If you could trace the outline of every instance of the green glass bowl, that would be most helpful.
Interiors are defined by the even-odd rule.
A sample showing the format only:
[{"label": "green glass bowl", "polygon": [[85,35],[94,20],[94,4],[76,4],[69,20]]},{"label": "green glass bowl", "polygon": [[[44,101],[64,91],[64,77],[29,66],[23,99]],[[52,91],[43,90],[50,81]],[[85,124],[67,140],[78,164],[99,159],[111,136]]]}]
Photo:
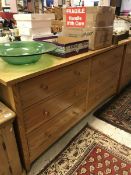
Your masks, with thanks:
[{"label": "green glass bowl", "polygon": [[27,41],[18,41],[20,42],[16,42],[6,43],[0,44],[0,57],[5,61],[11,64],[20,65],[24,64],[28,64],[37,62],[40,58],[42,54],[47,53],[56,49],[56,46],[53,44],[45,42]]}]

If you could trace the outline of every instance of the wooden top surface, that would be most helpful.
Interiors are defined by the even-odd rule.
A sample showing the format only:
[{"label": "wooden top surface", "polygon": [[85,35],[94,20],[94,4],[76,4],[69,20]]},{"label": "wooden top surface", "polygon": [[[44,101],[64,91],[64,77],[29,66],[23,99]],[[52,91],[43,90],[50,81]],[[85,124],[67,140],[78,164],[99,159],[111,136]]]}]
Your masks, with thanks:
[{"label": "wooden top surface", "polygon": [[107,51],[117,47],[121,45],[123,45],[129,42],[131,42],[131,38],[129,38],[129,39],[121,41],[118,45],[113,45],[109,47],[102,49],[94,51],[91,51],[81,54],[67,58],[56,57],[51,55],[46,54],[42,55],[42,56],[38,62],[33,64],[25,65],[12,65],[5,62],[1,59],[0,60],[0,83],[4,85],[10,85],[15,84],[24,80],[26,80],[42,74],[52,71],[65,66],[91,57],[96,55]]},{"label": "wooden top surface", "polygon": [[15,116],[15,113],[6,106],[1,102],[0,103],[0,127],[4,125],[2,124],[4,124],[9,121],[13,120]]}]

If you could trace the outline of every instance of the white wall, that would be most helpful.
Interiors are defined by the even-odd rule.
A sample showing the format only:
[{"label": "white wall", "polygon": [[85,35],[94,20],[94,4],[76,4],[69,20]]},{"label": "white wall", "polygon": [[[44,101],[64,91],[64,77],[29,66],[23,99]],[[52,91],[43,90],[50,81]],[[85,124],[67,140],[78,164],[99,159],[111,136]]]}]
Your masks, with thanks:
[{"label": "white wall", "polygon": [[122,0],[122,3],[121,12],[125,10],[127,10],[131,11],[131,0]]}]

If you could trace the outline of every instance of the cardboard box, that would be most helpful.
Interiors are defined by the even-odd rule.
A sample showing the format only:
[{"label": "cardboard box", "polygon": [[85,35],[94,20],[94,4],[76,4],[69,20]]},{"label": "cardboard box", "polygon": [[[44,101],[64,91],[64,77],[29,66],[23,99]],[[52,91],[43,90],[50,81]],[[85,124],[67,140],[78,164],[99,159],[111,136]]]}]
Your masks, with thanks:
[{"label": "cardboard box", "polygon": [[80,28],[82,29],[78,28],[73,28],[66,30],[67,29],[63,28],[63,35],[66,36],[72,37],[85,39],[89,40],[89,49],[94,50],[99,49],[110,46],[112,43],[113,27],[97,28],[94,27],[90,28]]},{"label": "cardboard box", "polygon": [[62,20],[63,18],[63,9],[60,7],[54,7],[55,15],[55,19],[58,20]]},{"label": "cardboard box", "polygon": [[114,7],[116,7],[117,3],[117,0],[111,0],[110,5]]},{"label": "cardboard box", "polygon": [[113,7],[104,6],[102,7],[86,7],[86,20],[85,27],[81,28],[67,27],[66,24],[66,9],[63,10],[64,15],[63,20],[63,35],[73,37],[80,37],[84,39],[88,39],[89,41],[89,47],[91,50],[100,49],[104,47],[110,46],[112,43],[113,28],[113,24],[115,16],[115,8]]},{"label": "cardboard box", "polygon": [[102,6],[110,6],[110,0],[99,0],[99,4],[97,5]]},{"label": "cardboard box", "polygon": [[63,21],[61,20],[51,20],[51,24],[54,25],[63,25]]},{"label": "cardboard box", "polygon": [[52,20],[51,23],[51,29],[52,33],[55,33],[62,32],[63,21],[59,20]]},{"label": "cardboard box", "polygon": [[[115,16],[115,8],[113,7],[104,6],[102,7],[96,6],[98,7],[86,7],[86,27],[102,27],[113,26],[113,24]],[[65,24],[65,28],[66,26],[66,8],[64,8],[63,11],[63,21]]]}]

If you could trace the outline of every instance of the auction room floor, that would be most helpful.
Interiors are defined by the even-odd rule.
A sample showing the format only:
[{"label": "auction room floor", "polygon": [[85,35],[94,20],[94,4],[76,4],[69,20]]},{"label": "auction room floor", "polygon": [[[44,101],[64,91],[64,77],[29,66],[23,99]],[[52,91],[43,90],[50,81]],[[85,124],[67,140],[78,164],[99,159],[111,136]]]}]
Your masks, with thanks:
[{"label": "auction room floor", "polygon": [[103,121],[93,116],[92,112],[91,114],[86,117],[76,126],[72,129],[65,135],[55,144],[33,164],[31,170],[28,175],[35,175],[46,165],[60,152],[79,131],[88,123],[91,127],[105,134],[111,138],[124,145],[131,148],[131,136],[130,134]]}]

